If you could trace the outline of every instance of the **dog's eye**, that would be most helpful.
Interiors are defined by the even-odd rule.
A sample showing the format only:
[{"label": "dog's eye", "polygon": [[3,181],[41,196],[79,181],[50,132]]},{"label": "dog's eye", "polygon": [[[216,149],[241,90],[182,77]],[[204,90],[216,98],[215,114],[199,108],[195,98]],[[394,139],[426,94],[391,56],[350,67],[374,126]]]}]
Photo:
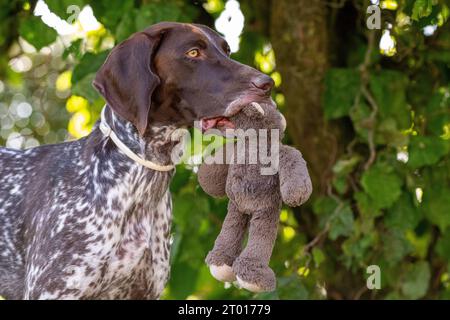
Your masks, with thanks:
[{"label": "dog's eye", "polygon": [[200,51],[197,49],[192,49],[188,51],[187,54],[189,57],[194,58],[198,57],[200,55]]}]

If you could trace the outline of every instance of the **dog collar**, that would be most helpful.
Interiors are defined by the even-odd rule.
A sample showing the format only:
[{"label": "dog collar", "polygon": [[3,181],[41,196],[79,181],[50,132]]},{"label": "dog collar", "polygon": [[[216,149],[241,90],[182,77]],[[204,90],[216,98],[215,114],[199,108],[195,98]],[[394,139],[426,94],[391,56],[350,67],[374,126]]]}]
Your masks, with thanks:
[{"label": "dog collar", "polygon": [[99,128],[104,135],[104,136],[109,137],[122,152],[131,159],[136,162],[143,166],[153,170],[158,171],[164,172],[173,170],[176,167],[173,165],[160,165],[151,161],[144,159],[135,153],[124,144],[111,128],[106,121],[105,115],[106,105],[101,112],[100,124]]}]

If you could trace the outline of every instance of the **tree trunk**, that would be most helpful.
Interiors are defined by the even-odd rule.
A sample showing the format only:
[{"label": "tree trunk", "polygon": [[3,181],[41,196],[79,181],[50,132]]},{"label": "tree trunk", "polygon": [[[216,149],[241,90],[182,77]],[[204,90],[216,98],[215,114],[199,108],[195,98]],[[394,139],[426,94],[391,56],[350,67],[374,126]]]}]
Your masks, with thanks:
[{"label": "tree trunk", "polygon": [[308,163],[310,173],[316,193],[325,193],[331,174],[331,167],[337,157],[338,149],[337,129],[332,127],[324,120],[321,103],[324,75],[328,65],[327,38],[327,10],[323,1],[315,0],[272,0],[270,31],[270,38],[276,54],[277,67],[282,76],[282,82],[281,89],[285,97],[286,104],[285,111],[288,124],[288,130],[293,144],[301,150]]}]

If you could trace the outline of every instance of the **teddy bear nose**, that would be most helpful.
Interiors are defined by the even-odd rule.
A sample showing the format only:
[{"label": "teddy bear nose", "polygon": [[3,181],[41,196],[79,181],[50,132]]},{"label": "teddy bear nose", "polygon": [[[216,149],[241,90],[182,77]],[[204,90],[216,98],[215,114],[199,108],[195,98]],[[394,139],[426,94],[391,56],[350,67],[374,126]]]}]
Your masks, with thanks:
[{"label": "teddy bear nose", "polygon": [[259,76],[252,81],[253,86],[261,90],[266,94],[270,94],[271,91],[274,85],[274,82],[272,78],[266,75],[263,75]]}]

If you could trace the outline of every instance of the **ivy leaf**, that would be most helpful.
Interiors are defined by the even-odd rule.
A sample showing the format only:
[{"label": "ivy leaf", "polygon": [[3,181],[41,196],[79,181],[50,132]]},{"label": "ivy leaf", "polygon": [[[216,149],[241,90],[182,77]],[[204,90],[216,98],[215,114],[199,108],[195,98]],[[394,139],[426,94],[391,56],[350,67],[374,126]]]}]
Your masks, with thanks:
[{"label": "ivy leaf", "polygon": [[443,233],[447,227],[450,226],[450,189],[445,187],[434,186],[436,187],[424,188],[424,193],[422,205],[422,209],[425,216],[428,220],[439,227]]},{"label": "ivy leaf", "polygon": [[295,276],[284,277],[278,278],[278,290],[279,298],[282,299],[306,300],[309,296],[308,290],[299,278],[299,277]]},{"label": "ivy leaf", "polygon": [[136,26],[137,30],[143,29],[153,24],[163,21],[179,21],[179,17],[181,16],[181,8],[176,4],[172,2],[162,2],[158,3],[150,3],[141,7],[139,11],[136,16]]},{"label": "ivy leaf", "polygon": [[111,30],[115,30],[118,23],[127,13],[133,10],[134,6],[133,0],[110,1],[111,0],[98,0],[94,1],[91,1],[90,4],[93,10],[94,14],[98,19],[107,29]]},{"label": "ivy leaf", "polygon": [[339,159],[333,167],[332,171],[336,174],[342,175],[346,175],[350,173],[354,168],[361,160],[361,157],[358,155],[353,155],[352,157]]},{"label": "ivy leaf", "polygon": [[95,90],[92,84],[93,81],[95,77],[95,73],[93,73],[88,75],[82,79],[74,83],[72,87],[72,94],[74,95],[81,96],[85,98],[91,102],[91,103],[101,97],[99,93]]},{"label": "ivy leaf", "polygon": [[38,50],[39,50],[55,41],[57,36],[57,32],[52,28],[44,24],[39,17],[32,16],[22,20],[19,29],[19,35],[32,45]]},{"label": "ivy leaf", "polygon": [[422,218],[422,212],[414,205],[413,200],[411,194],[404,192],[391,208],[389,208],[385,216],[385,222],[386,226],[393,229],[404,230],[411,230],[415,228],[418,224]]},{"label": "ivy leaf", "polygon": [[351,237],[343,242],[342,249],[345,255],[345,260],[347,267],[350,267],[353,261],[361,262],[365,260],[367,254],[370,250],[374,246],[375,238],[373,234],[367,235],[360,237]]},{"label": "ivy leaf", "polygon": [[116,28],[116,41],[117,43],[121,42],[126,39],[132,34],[138,31],[136,27],[136,18],[137,10],[132,10],[126,13],[118,24]]},{"label": "ivy leaf", "polygon": [[410,123],[411,121],[407,106],[405,93],[408,82],[407,78],[403,73],[392,70],[384,70],[371,74],[370,81],[370,88],[377,103],[379,108],[378,112],[380,117],[383,119],[393,118],[395,121],[397,129],[406,129],[410,127]]},{"label": "ivy leaf", "polygon": [[78,6],[80,10],[80,12],[84,5],[84,1],[82,0],[46,0],[45,2],[48,6],[50,10],[61,18],[65,20],[66,19],[73,14],[75,13],[72,12],[67,12],[68,7],[74,5]]},{"label": "ivy leaf", "polygon": [[174,263],[171,269],[170,283],[170,293],[173,298],[182,300],[191,294],[194,290],[198,279],[199,269],[192,266],[186,262],[178,262]]},{"label": "ivy leaf", "polygon": [[437,242],[436,247],[436,253],[440,256],[448,261],[450,261],[450,229],[447,229],[445,233],[441,236]]},{"label": "ivy leaf", "polygon": [[83,57],[73,70],[72,79],[72,83],[76,83],[90,74],[96,73],[98,69],[102,66],[108,55],[110,51],[104,51],[98,54],[94,54],[89,52],[85,53]]},{"label": "ivy leaf", "polygon": [[372,199],[367,193],[361,192],[356,192],[354,195],[358,209],[364,219],[368,219],[377,217],[381,215],[382,213],[379,207],[377,207],[377,202]]},{"label": "ivy leaf", "polygon": [[354,104],[354,100],[360,88],[360,79],[359,72],[354,69],[341,69],[335,68],[328,71],[325,77],[324,108],[324,114],[327,119],[333,119],[348,115],[351,109]]},{"label": "ivy leaf", "polygon": [[377,164],[373,166],[363,174],[361,181],[363,188],[373,201],[377,208],[388,208],[399,198],[401,191],[402,181],[393,170],[390,166]]},{"label": "ivy leaf", "polygon": [[382,240],[383,238],[383,255],[385,258],[388,265],[392,266],[396,264],[402,260],[412,249],[411,245],[406,238],[404,233],[398,230],[394,229],[390,229],[387,233],[383,235]]},{"label": "ivy leaf", "polygon": [[353,124],[355,130],[361,138],[367,140],[368,136],[368,129],[374,126],[370,122],[369,118],[371,113],[371,109],[364,101],[360,101],[360,103],[353,108],[351,108],[349,114]]},{"label": "ivy leaf", "polygon": [[429,265],[426,261],[421,261],[409,266],[407,269],[404,280],[401,286],[401,290],[403,294],[410,299],[419,299],[423,297],[427,292],[429,286],[429,282],[431,277],[431,273]]},{"label": "ivy leaf", "polygon": [[314,201],[313,205],[313,209],[314,213],[318,215],[320,217],[319,224],[320,228],[323,228],[328,221],[330,217],[336,209],[338,205],[338,204],[334,199],[327,197],[319,197]]},{"label": "ivy leaf", "polygon": [[418,21],[421,17],[426,17],[431,14],[432,10],[432,0],[416,0],[413,7],[412,12],[412,19]]},{"label": "ivy leaf", "polygon": [[329,238],[332,240],[336,240],[340,236],[348,236],[352,233],[353,229],[354,221],[353,213],[349,205],[347,203],[344,207],[337,212],[335,217],[333,217],[331,221],[331,225],[329,233]]},{"label": "ivy leaf", "polygon": [[449,152],[449,142],[438,137],[424,136],[412,136],[411,139],[410,144],[408,149],[409,153],[409,157],[408,164],[411,168],[418,168],[427,165],[431,165],[435,164],[445,155]]},{"label": "ivy leaf", "polygon": [[312,251],[313,259],[315,263],[315,266],[318,267],[325,261],[326,257],[324,253],[321,249],[314,247]]},{"label": "ivy leaf", "polygon": [[70,44],[70,46],[65,49],[63,53],[63,59],[67,59],[71,53],[73,55],[76,60],[81,59],[83,54],[82,53],[81,49],[83,41],[81,40],[83,39],[77,39]]}]

